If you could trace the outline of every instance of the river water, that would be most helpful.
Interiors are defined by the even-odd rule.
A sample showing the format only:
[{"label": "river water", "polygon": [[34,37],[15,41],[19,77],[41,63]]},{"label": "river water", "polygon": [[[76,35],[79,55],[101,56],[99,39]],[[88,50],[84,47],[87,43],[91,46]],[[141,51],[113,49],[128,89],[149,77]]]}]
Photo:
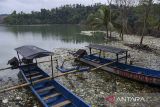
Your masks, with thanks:
[{"label": "river water", "polygon": [[15,54],[14,48],[24,45],[35,45],[42,48],[49,50],[52,50],[56,48],[80,48],[85,46],[89,43],[97,43],[102,41],[104,39],[102,38],[97,38],[99,39],[91,38],[86,36],[80,35],[79,34],[84,28],[77,25],[37,25],[33,26],[0,26],[0,59],[1,59],[0,63],[1,67],[3,65],[4,67],[9,58],[13,57]]}]

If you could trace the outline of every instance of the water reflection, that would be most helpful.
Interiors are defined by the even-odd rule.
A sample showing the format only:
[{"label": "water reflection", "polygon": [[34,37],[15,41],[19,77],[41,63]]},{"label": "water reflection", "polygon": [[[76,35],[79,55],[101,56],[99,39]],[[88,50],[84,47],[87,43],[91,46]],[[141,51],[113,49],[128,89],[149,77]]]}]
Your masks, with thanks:
[{"label": "water reflection", "polygon": [[[56,40],[60,40],[64,42],[71,43],[69,42],[76,43],[82,43],[86,42],[93,43],[101,43],[103,39],[104,38],[100,36],[98,37],[91,37],[83,35],[80,35],[81,30],[86,30],[87,28],[83,26],[84,27],[77,25],[37,25],[33,26],[7,26],[7,30],[11,32],[13,32],[16,37],[23,36],[25,36],[27,33],[27,37],[29,35],[35,36],[33,37],[39,36],[37,37],[41,36],[42,39],[45,40],[51,39]],[[29,33],[31,34],[28,34]]]},{"label": "water reflection", "polygon": [[81,48],[89,44],[90,43],[102,43],[103,39],[104,38],[100,35],[94,36],[96,37],[91,37],[84,35],[80,35],[81,30],[87,30],[87,28],[83,26],[75,25],[39,25],[29,26],[25,25],[27,26],[0,26],[0,60],[1,58],[0,65],[1,67],[6,66],[6,62],[12,57],[15,56],[16,52],[15,54],[14,48],[24,45],[35,45],[48,50],[52,50],[56,48]]}]

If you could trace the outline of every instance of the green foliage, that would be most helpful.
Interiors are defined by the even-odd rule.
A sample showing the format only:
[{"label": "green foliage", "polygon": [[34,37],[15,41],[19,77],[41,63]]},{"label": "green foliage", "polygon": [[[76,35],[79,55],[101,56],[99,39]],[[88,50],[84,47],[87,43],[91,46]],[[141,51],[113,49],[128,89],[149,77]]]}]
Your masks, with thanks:
[{"label": "green foliage", "polygon": [[[7,17],[5,19],[5,23],[8,24],[28,25],[29,24],[78,24],[80,23],[89,25],[92,29],[107,29],[114,28],[115,30],[120,32],[120,31],[122,27],[122,19],[120,9],[119,10],[120,7],[116,5],[112,4],[110,6],[112,11],[111,18],[111,23],[110,20],[110,10],[108,6],[100,4],[90,5],[92,6],[86,6],[78,4],[74,4],[76,5],[66,5],[58,8],[54,8],[50,10],[45,9],[41,9],[39,12],[35,11],[33,11],[29,14],[24,13],[22,12],[18,13],[15,11]],[[144,19],[144,8],[146,5],[144,1],[146,0],[142,0],[141,4],[139,5],[134,6],[126,7],[128,10],[126,18],[128,33],[139,33],[142,31]],[[146,25],[147,26],[145,32],[146,34],[149,30],[160,29],[160,4],[156,3],[158,4],[152,4],[147,20]]]},{"label": "green foliage", "polygon": [[87,23],[88,25],[93,27],[94,28],[103,28],[103,27],[107,30],[109,30],[107,29],[113,25],[111,24],[113,23],[109,22],[109,18],[110,16],[108,7],[104,6],[101,6],[99,10],[98,8],[98,11],[93,14],[93,13],[90,14],[87,19]]},{"label": "green foliage", "polygon": [[30,24],[78,24],[85,21],[90,13],[95,12],[100,8],[101,4],[97,4],[89,6],[85,6],[80,4],[75,4],[77,5],[66,5],[58,8],[54,8],[50,10],[45,9],[41,9],[41,11],[39,12],[33,11],[29,14],[23,13],[24,12],[16,13],[16,11],[15,11],[5,19],[5,23],[8,24],[17,24],[21,25]]},{"label": "green foliage", "polygon": [[[109,22],[109,16],[110,18],[109,10],[107,6],[101,6],[99,10],[96,12],[90,14],[87,19],[87,25],[100,29],[106,27],[104,28],[109,28],[109,26],[115,29],[115,30],[120,32],[120,31],[122,27],[122,18],[119,8],[115,5],[111,5],[112,12],[111,16],[112,22]],[[133,33],[140,34],[142,32],[144,20],[144,13],[145,15],[144,9],[147,4],[146,4],[145,0],[143,0],[140,5],[134,6],[132,6],[128,7],[128,13],[126,14],[127,20],[126,18],[128,33]],[[151,31],[160,28],[160,4],[152,4],[147,20],[146,25],[147,26],[145,30],[145,34],[151,33],[149,32]]]}]

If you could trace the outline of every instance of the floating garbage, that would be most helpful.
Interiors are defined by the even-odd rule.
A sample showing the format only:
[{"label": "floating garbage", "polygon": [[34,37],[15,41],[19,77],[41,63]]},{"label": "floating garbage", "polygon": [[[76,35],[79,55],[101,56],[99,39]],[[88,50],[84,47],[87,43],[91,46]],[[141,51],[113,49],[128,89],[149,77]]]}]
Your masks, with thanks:
[{"label": "floating garbage", "polygon": [[105,35],[106,31],[97,30],[95,31],[81,31],[80,34],[83,35],[90,36],[94,36],[95,33],[104,33]]}]

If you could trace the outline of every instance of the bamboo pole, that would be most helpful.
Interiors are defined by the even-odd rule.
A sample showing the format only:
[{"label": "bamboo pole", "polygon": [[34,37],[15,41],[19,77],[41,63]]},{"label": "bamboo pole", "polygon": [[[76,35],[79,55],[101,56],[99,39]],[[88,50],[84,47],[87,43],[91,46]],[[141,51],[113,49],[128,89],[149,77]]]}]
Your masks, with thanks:
[{"label": "bamboo pole", "polygon": [[[51,79],[56,78],[67,75],[79,72],[80,72],[82,71],[73,70],[73,71],[61,74],[58,75],[53,77],[48,77],[38,80],[37,80],[33,82],[32,81],[32,85],[33,85],[40,82],[47,80],[53,80]],[[0,90],[0,94],[1,93],[12,90],[24,87],[31,85],[31,83],[26,83],[16,86],[11,87],[6,89]],[[95,70],[103,67],[111,64],[117,61],[111,61],[113,62],[106,63],[97,67],[91,69],[89,72],[91,72]]]},{"label": "bamboo pole", "polygon": [[11,67],[7,67],[5,68],[1,68],[0,71],[7,70],[7,69],[11,69]]}]

